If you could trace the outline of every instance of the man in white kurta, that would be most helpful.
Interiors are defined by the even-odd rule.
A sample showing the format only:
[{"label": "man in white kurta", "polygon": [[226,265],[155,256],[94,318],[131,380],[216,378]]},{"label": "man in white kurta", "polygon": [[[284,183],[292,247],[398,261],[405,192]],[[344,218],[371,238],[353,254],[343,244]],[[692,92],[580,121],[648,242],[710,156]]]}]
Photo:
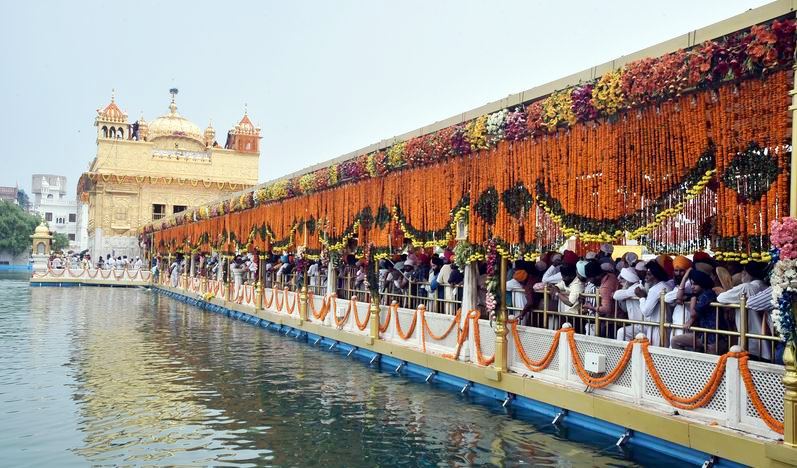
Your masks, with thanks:
[{"label": "man in white kurta", "polygon": [[[642,321],[643,317],[640,305],[640,298],[635,294],[636,288],[641,287],[641,281],[634,268],[627,267],[622,269],[619,276],[619,280],[621,288],[614,292],[613,297],[619,307],[625,311],[629,320]],[[629,341],[635,338],[637,333],[644,332],[644,328],[640,325],[633,324],[621,328],[617,330],[616,339],[622,341]]]}]

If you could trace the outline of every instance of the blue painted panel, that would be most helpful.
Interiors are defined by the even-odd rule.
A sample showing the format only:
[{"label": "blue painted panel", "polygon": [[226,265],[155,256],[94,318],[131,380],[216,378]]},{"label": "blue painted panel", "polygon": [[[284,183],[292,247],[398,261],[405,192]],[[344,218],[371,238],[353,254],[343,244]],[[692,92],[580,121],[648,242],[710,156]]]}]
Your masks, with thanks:
[{"label": "blue painted panel", "polygon": [[434,382],[441,385],[451,387],[460,391],[466,384],[470,383],[467,380],[444,373],[438,372],[434,379]]},{"label": "blue painted panel", "polygon": [[513,406],[541,414],[552,418],[561,411],[558,407],[522,396],[516,396],[513,400],[512,404]]},{"label": "blue painted panel", "polygon": [[508,393],[504,391],[496,389],[495,388],[479,384],[473,383],[471,386],[470,391],[471,393],[493,399],[499,401],[503,402],[507,397]]},{"label": "blue painted panel", "polygon": [[574,412],[568,412],[564,418],[566,424],[580,427],[604,434],[618,439],[625,433],[626,429],[620,426],[595,418]]}]

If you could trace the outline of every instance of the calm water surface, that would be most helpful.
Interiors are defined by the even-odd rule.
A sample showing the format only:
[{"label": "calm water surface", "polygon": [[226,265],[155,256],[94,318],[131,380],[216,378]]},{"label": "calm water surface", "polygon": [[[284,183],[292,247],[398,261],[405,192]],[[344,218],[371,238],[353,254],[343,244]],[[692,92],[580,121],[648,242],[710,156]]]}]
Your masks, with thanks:
[{"label": "calm water surface", "polygon": [[648,452],[621,452],[611,439],[591,433],[552,427],[547,418],[541,419],[417,381],[399,377],[249,325],[208,313],[141,289],[71,288],[29,288],[26,275],[0,274],[0,411],[0,466],[167,465],[385,466],[518,465],[579,466],[627,466],[665,463]]}]

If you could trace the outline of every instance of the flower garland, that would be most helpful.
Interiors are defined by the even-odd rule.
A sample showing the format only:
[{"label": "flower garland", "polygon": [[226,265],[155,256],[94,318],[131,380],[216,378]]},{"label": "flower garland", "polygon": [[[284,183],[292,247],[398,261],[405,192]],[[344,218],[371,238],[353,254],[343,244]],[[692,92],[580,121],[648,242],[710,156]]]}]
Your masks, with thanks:
[{"label": "flower garland", "polygon": [[[522,108],[500,110],[431,134],[396,143],[385,150],[359,156],[354,159],[287,180],[279,180],[255,190],[251,201],[222,205],[217,210],[205,209],[208,215],[228,213],[259,204],[310,193],[361,178],[383,176],[386,172],[437,161],[443,157],[468,154],[493,147],[503,141],[515,141],[565,128],[601,117],[614,117],[620,111],[677,97],[687,91],[745,78],[754,78],[792,64],[794,49],[795,21],[791,18],[784,18],[698,45],[688,50],[680,50],[655,58],[647,58],[632,62],[620,69],[608,72],[592,82],[583,83],[557,91]],[[165,220],[167,225],[185,221],[192,213]],[[155,229],[156,224],[145,227],[145,232]]]},{"label": "flower garland", "polygon": [[771,238],[774,249],[773,259],[776,261],[770,279],[770,283],[772,287],[772,301],[773,309],[771,313],[771,318],[774,326],[783,341],[790,344],[795,343],[795,319],[793,311],[794,304],[797,300],[797,219],[790,217],[785,217],[781,222],[773,221],[771,228]]}]

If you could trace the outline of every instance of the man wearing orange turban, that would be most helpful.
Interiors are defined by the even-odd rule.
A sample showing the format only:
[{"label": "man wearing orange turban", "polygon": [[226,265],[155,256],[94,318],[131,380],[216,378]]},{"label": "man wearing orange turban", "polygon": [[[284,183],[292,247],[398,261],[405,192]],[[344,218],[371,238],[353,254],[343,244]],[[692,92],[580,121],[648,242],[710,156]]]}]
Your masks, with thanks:
[{"label": "man wearing orange turban", "polygon": [[678,270],[682,270],[681,275],[692,266],[692,262],[686,257],[682,255],[677,255],[673,261],[673,265],[675,272],[676,281],[680,281]]},{"label": "man wearing orange turban", "polygon": [[[684,256],[680,255],[673,260],[674,284],[676,287],[665,294],[665,301],[672,309],[672,324],[682,326],[687,322],[690,317],[690,313],[688,304],[688,300],[691,296],[692,292],[692,286],[690,281],[682,281],[686,273],[693,266],[691,261]],[[673,329],[671,332],[671,339],[684,333],[681,329]]]}]

